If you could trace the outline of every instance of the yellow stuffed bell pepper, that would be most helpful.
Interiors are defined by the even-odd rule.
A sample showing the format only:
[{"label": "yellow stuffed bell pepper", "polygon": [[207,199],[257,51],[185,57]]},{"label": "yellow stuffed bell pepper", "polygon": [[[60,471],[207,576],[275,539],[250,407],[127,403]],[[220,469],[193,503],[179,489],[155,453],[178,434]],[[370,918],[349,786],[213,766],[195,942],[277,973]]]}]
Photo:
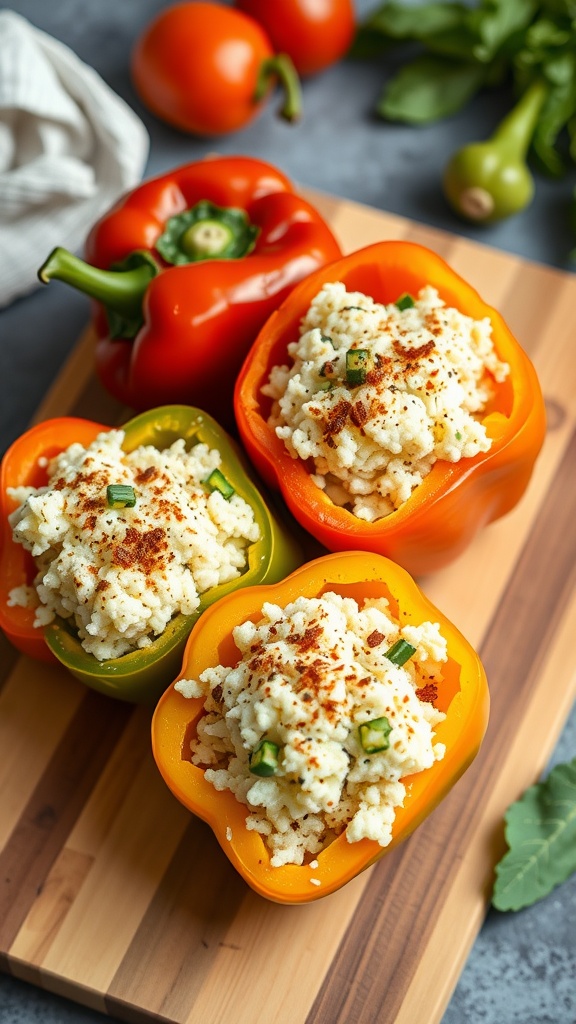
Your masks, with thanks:
[{"label": "yellow stuffed bell pepper", "polygon": [[[302,904],[337,890],[405,838],[435,808],[477,755],[487,724],[489,704],[487,680],[479,657],[453,624],[427,599],[407,571],[384,557],[357,551],[323,556],[304,565],[276,585],[251,587],[231,594],[214,604],[197,623],[187,643],[181,674],[158,703],[152,722],[153,751],[159,770],[172,792],[186,807],[209,824],[230,861],[256,893],[283,904]],[[440,675],[428,682],[426,662],[410,668],[415,680],[426,681],[416,692],[421,705],[430,702],[439,721],[434,728],[433,743],[438,756],[429,767],[400,779],[406,790],[402,805],[396,806],[391,833],[385,845],[369,837],[350,842],[349,823],[320,850],[303,858],[303,863],[274,864],[267,838],[246,823],[254,809],[220,784],[215,788],[198,744],[199,724],[209,711],[204,695],[194,695],[203,673],[215,669],[226,674],[211,692],[212,700],[223,699],[228,669],[241,667],[237,625],[261,622],[263,605],[270,602],[274,614],[302,598],[315,599],[329,594],[352,599],[361,609],[365,601],[386,598],[398,637],[389,651],[383,634],[372,628],[366,641],[370,657],[382,643],[385,660],[393,662],[395,675],[416,650],[407,640],[434,623],[445,641],[446,655]],[[277,672],[248,635],[248,656],[257,659],[261,674],[250,675],[250,683],[231,715],[240,730],[238,709],[251,690],[263,696],[256,717],[269,736],[246,756],[254,781],[280,774],[297,791],[300,779],[283,759],[279,727],[264,696],[271,680]],[[294,628],[288,640],[301,645],[296,659],[299,675],[294,686],[294,700],[312,700],[315,680],[327,672],[323,711],[330,710],[341,682],[326,664],[339,656],[337,645],[322,646],[317,627]],[[372,755],[402,744],[392,701],[386,715],[353,727],[343,745],[368,763]],[[287,676],[294,661],[289,645],[278,674]],[[300,747],[313,742],[301,722]],[[192,749],[200,751],[200,763],[192,763]],[[369,671],[359,685],[372,685]],[[221,720],[212,731],[223,736]],[[415,716],[422,721],[422,709]]]}]

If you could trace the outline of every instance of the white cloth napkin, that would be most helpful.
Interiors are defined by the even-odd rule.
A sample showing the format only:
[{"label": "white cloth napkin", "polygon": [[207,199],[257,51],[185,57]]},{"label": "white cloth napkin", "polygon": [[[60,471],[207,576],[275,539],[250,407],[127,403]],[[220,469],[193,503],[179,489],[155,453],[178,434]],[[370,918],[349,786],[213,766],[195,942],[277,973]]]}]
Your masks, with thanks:
[{"label": "white cloth napkin", "polygon": [[37,271],[54,247],[60,244],[76,252],[81,247],[93,222],[124,192],[140,181],[149,151],[149,136],[141,120],[122,99],[111,90],[94,69],[82,62],[69,48],[31,25],[26,19],[10,10],[0,10],[0,307],[31,291],[38,284]]}]

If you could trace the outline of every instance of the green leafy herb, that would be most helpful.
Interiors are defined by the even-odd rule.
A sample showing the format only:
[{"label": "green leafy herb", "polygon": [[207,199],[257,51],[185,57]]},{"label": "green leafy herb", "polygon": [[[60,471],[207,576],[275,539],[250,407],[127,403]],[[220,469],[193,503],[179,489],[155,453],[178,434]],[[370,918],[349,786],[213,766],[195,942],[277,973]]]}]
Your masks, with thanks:
[{"label": "green leafy herb", "polygon": [[[515,99],[519,98],[536,80],[546,84],[547,94],[532,135],[532,154],[547,173],[559,176],[566,170],[566,158],[576,162],[576,18],[574,0],[478,0],[475,4],[437,0],[413,4],[385,0],[359,27],[350,56],[365,59],[406,49],[406,62],[388,81],[377,104],[377,112],[386,119],[414,124],[430,123],[453,114],[466,105],[482,88],[511,82]],[[570,146],[564,147],[563,136],[566,132]]]},{"label": "green leafy herb", "polygon": [[457,112],[467,103],[485,81],[486,75],[482,66],[455,60],[447,61],[440,56],[422,56],[402,68],[389,84],[377,105],[377,111],[381,116],[390,120],[414,124],[423,124],[442,119]]},{"label": "green leafy herb", "polygon": [[492,903],[499,911],[516,910],[539,901],[576,870],[576,758],[567,763],[559,765],[552,770],[546,780],[530,787],[518,801],[511,805],[505,816],[505,835],[509,848],[497,867]]},{"label": "green leafy herb", "polygon": [[396,307],[401,311],[410,308],[414,307],[415,301],[413,297],[408,293],[403,293],[395,302]]}]

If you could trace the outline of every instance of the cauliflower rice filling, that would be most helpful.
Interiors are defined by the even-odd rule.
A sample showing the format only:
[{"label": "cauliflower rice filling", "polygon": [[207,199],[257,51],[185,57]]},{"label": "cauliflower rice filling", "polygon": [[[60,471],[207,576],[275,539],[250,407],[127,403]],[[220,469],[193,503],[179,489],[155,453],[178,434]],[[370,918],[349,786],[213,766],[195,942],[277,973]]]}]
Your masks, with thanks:
[{"label": "cauliflower rice filling", "polygon": [[[35,626],[47,624],[57,615],[73,621],[84,649],[99,660],[108,660],[149,645],[178,613],[190,616],[198,609],[201,593],[238,577],[246,570],[248,545],[260,539],[252,507],[236,493],[228,501],[218,490],[210,491],[204,483],[209,475],[221,465],[220,453],[199,442],[188,451],[182,438],[163,451],[144,445],[127,454],[122,448],[123,430],[104,431],[86,448],[77,442],[47,463],[48,483],[44,487],[11,489],[10,494],[21,504],[9,517],[14,539],[32,554],[38,568],[33,587],[17,587],[10,593],[9,603],[36,607]],[[133,486],[136,496],[135,507],[108,507],[106,493],[109,484]]]},{"label": "cauliflower rice filling", "polygon": [[[268,422],[294,459],[312,460],[314,481],[338,505],[346,507],[359,518],[370,522],[386,516],[403,504],[439,459],[454,463],[489,450],[491,443],[480,417],[493,395],[495,382],[504,381],[510,367],[499,359],[492,343],[490,318],[477,321],[444,303],[433,286],[424,287],[409,303],[382,305],[361,292],[348,292],[342,282],[327,283],[314,299],[301,324],[299,339],[287,345],[292,365],[275,366],[261,392],[274,400]],[[346,369],[349,361],[360,369]]]},{"label": "cauliflower rice filling", "polygon": [[[183,678],[174,687],[187,698],[204,698],[204,711],[191,744],[191,762],[205,770],[205,776],[217,790],[229,790],[249,809],[245,826],[260,833],[271,855],[271,865],[300,864],[314,856],[345,829],[349,843],[368,837],[384,847],[391,841],[396,808],[402,805],[406,792],[404,777],[430,767],[444,756],[445,747],[434,739],[434,728],[446,716],[434,707],[443,662],[447,661],[447,645],[437,622],[402,626],[391,616],[386,598],[366,600],[360,608],[355,600],[330,591],[318,598],[300,597],[285,607],[264,603],[260,622],[246,621],[232,631],[241,656],[234,668],[220,665],[206,669],[197,680]],[[253,772],[263,742],[277,751],[277,766],[267,778]],[[395,664],[388,656],[392,647],[400,640],[413,647],[405,664]]]}]

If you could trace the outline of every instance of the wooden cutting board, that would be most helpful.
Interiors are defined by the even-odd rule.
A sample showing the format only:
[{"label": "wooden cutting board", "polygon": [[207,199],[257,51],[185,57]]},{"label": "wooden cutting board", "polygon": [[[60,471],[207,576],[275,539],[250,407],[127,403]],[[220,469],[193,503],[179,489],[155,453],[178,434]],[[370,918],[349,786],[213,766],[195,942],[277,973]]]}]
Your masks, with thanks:
[{"label": "wooden cutting board", "polygon": [[[485,914],[495,862],[504,850],[502,819],[505,809],[542,772],[569,710],[575,693],[573,638],[576,633],[576,395],[573,339],[576,277],[371,209],[315,193],[309,197],[328,218],[346,251],[386,238],[409,238],[435,249],[501,311],[536,364],[547,403],[550,430],[529,489],[516,511],[486,529],[454,565],[419,582],[482,654],[492,691],[491,723],[480,756],[444,802],[405,844],[337,893],[304,907],[281,907],[258,898],[235,873],[206,826],[188,815],[169,793],[154,766],[149,747],[149,713],[89,692],[62,670],[33,663],[2,642],[0,708],[0,966],[14,975],[127,1021],[158,1021],[197,1024],[374,1024],[432,1024],[439,1021]],[[38,419],[70,412],[113,425],[125,417],[91,376],[91,336],[85,334],[38,413]]]}]

